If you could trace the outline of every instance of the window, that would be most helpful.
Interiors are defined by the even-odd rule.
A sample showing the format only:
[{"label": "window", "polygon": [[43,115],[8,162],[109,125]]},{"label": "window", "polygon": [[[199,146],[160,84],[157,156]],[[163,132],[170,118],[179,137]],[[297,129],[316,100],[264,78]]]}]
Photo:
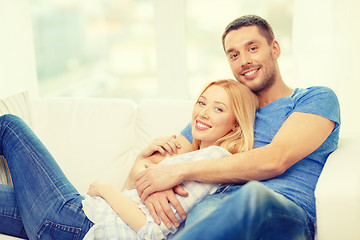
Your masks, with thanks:
[{"label": "window", "polygon": [[152,88],[156,88],[156,71],[153,23],[153,7],[151,1],[123,1],[113,0],[91,1],[64,1],[32,1],[31,5],[38,78],[40,96],[85,96],[108,97],[120,97],[137,98],[145,92],[151,97]]},{"label": "window", "polygon": [[252,13],[260,15],[269,21],[282,48],[281,64],[283,76],[291,77],[291,53],[292,1],[284,0],[242,0],[211,0],[110,0],[76,1],[60,0],[54,1],[30,0],[40,96],[110,97],[130,98],[136,101],[149,97],[164,97],[195,98],[206,83],[212,80],[224,78],[233,78],[222,49],[221,36],[226,25],[239,16]]},{"label": "window", "polygon": [[291,78],[291,54],[292,10],[293,5],[292,1],[282,0],[245,0],[241,1],[237,0],[228,0],[224,1],[220,0],[211,1],[203,0],[186,0],[186,7],[187,64],[189,88],[191,92],[191,96],[197,96],[201,88],[206,85],[209,81],[227,78],[234,78],[228,65],[227,60],[222,47],[221,37],[226,26],[233,20],[243,15],[252,14],[258,15],[269,21],[273,29],[275,36],[281,47],[282,53],[279,59],[283,77],[287,77],[286,82],[289,82],[288,78]]}]

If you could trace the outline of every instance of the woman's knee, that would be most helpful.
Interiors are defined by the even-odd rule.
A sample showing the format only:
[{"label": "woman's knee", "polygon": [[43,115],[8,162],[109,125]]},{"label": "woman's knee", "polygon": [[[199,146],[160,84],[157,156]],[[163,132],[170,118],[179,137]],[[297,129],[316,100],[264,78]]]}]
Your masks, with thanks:
[{"label": "woman's knee", "polygon": [[23,122],[23,120],[19,117],[15,115],[11,114],[6,114],[1,116],[0,117],[0,122],[2,125],[7,124],[11,124],[13,123],[18,124]]}]

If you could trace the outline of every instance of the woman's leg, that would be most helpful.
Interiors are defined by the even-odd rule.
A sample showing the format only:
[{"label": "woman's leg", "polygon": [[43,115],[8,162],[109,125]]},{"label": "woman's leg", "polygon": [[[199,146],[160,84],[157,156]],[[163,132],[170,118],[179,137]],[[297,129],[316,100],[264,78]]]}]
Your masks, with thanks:
[{"label": "woman's leg", "polygon": [[9,235],[14,236],[21,238],[27,239],[27,237],[22,221],[17,205],[15,197],[14,190],[12,186],[4,185],[0,185],[0,233],[5,233]]},{"label": "woman's leg", "polygon": [[[0,154],[5,156],[7,160],[10,172],[13,180],[14,194],[21,219],[27,234],[30,239],[46,238],[71,239],[75,236],[84,236],[91,224],[80,207],[82,198],[74,187],[67,179],[51,155],[40,141],[26,124],[19,118],[12,115],[0,116]],[[0,221],[0,225],[4,224]]]}]

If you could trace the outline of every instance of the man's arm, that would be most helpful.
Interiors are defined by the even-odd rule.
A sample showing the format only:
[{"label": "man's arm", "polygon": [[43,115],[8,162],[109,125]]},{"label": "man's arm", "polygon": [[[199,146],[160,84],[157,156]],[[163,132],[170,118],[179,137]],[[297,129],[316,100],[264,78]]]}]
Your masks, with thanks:
[{"label": "man's arm", "polygon": [[[176,154],[180,154],[192,151],[192,146],[190,142],[188,142],[184,136],[181,135],[176,138],[163,138],[157,139],[146,149],[139,155],[131,170],[126,182],[124,188],[129,189],[135,187],[135,175],[145,169],[145,164],[150,164],[150,165],[159,163],[167,157]],[[187,196],[187,192],[180,186],[176,186],[173,188],[156,192],[150,195],[144,202],[154,220],[159,225],[161,220],[169,229],[173,225],[177,227],[180,224],[170,206],[170,202],[172,204],[179,214],[184,219],[186,218],[186,214],[175,195],[175,192],[182,196]],[[153,154],[156,149],[157,153]],[[168,142],[165,145],[164,142]],[[159,147],[164,146],[166,147]]]},{"label": "man's arm", "polygon": [[136,185],[141,199],[145,199],[151,192],[167,189],[186,180],[193,180],[203,182],[232,183],[234,182],[238,183],[245,182],[252,180],[263,180],[272,178],[280,175],[293,165],[317,149],[326,139],[334,129],[335,123],[323,117],[317,115],[305,113],[295,112],[290,115],[274,137],[271,143],[265,146],[250,150],[251,151],[236,154],[220,159],[190,162],[168,165],[162,164],[158,166],[151,167],[140,173],[136,177]]}]

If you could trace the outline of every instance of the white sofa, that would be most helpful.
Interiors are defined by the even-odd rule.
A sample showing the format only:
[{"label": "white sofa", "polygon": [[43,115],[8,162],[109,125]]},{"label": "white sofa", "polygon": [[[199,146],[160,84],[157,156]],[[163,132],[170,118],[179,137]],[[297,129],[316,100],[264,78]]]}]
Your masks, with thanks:
[{"label": "white sofa", "polygon": [[[156,137],[178,134],[190,120],[193,101],[186,100],[152,99],[144,100],[139,104],[126,99],[86,99],[59,98],[55,99],[32,99],[31,104],[31,126],[53,155],[69,179],[81,193],[86,193],[89,184],[95,179],[99,179],[111,182],[120,188],[123,184],[138,152]],[[322,240],[339,239],[355,239],[354,236],[359,236],[360,217],[359,198],[359,178],[353,165],[356,158],[354,154],[360,152],[352,140],[341,142],[339,149],[330,156],[329,162],[325,168],[316,191],[318,214],[318,239]],[[1,234],[0,239],[16,239]],[[342,237],[345,230],[349,233],[349,237]],[[342,164],[340,169],[340,161],[349,163],[349,165]],[[352,181],[347,185],[342,184],[347,180]],[[344,204],[345,197],[349,204]],[[347,187],[351,184],[351,189]]]}]

